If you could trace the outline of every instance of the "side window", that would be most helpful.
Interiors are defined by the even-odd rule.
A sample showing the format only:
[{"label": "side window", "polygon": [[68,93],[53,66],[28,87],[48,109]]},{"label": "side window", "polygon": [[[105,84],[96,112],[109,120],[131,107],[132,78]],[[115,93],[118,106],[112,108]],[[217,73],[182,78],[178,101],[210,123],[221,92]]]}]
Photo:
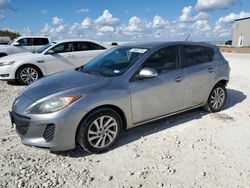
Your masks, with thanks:
[{"label": "side window", "polygon": [[73,43],[63,43],[61,44],[60,44],[56,46],[52,49],[55,53],[58,53],[71,52],[73,51]]},{"label": "side window", "polygon": [[19,41],[19,46],[32,46],[32,38],[23,38],[17,41],[18,43]]},{"label": "side window", "polygon": [[152,68],[156,70],[159,74],[165,73],[178,68],[178,57],[179,51],[178,46],[169,46],[171,47],[166,47],[157,51],[151,56],[147,59],[143,66],[145,68]]},{"label": "side window", "polygon": [[204,51],[206,57],[207,55],[207,58],[210,60],[208,61],[213,61],[214,59],[214,53],[215,53],[213,48],[208,47],[204,47]]},{"label": "side window", "polygon": [[106,49],[106,48],[98,44],[94,43],[92,43],[92,50],[102,50]]},{"label": "side window", "polygon": [[75,46],[74,51],[82,51],[91,50],[88,48],[90,48],[88,43],[86,42],[75,42],[74,44]]},{"label": "side window", "polygon": [[45,45],[49,43],[49,40],[46,38],[33,38],[33,45],[36,46],[40,46]]},{"label": "side window", "polygon": [[210,62],[213,58],[213,54],[210,48],[200,46],[190,45],[183,45],[182,48],[182,57],[183,59],[182,64],[182,68],[191,67],[189,66],[197,65]]}]

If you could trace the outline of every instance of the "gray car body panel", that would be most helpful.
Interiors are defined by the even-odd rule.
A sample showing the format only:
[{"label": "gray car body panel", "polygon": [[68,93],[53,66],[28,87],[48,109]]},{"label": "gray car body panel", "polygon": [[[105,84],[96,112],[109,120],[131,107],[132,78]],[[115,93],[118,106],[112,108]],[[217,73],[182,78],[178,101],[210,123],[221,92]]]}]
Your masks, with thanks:
[{"label": "gray car body panel", "polygon": [[[76,145],[75,138],[77,132],[77,128],[83,118],[91,111],[102,106],[114,106],[120,109],[124,114],[126,121],[126,128],[131,128],[137,125],[174,114],[183,111],[201,106],[205,104],[210,92],[217,82],[224,80],[228,81],[230,69],[227,62],[224,58],[219,57],[212,62],[192,67],[181,69],[177,69],[166,74],[162,74],[152,79],[138,80],[133,80],[133,77],[137,74],[145,60],[158,50],[164,47],[172,45],[191,44],[197,45],[198,43],[175,42],[153,42],[155,43],[129,44],[124,46],[149,49],[141,58],[122,75],[117,77],[101,77],[88,74],[74,70],[55,74],[41,79],[27,87],[17,98],[12,107],[13,112],[31,119],[27,136],[20,135],[23,144],[41,147],[46,147],[53,151],[74,149]],[[27,111],[31,106],[48,99],[59,96],[71,96],[74,95],[81,95],[81,98],[63,110],[49,114],[31,114]],[[54,123],[56,128],[53,142],[46,142],[43,138],[42,134],[47,124]],[[179,83],[174,80],[177,76],[183,77]],[[199,45],[213,47],[217,52],[218,48],[205,44],[198,44]],[[212,73],[207,72],[210,67],[214,68]]]}]

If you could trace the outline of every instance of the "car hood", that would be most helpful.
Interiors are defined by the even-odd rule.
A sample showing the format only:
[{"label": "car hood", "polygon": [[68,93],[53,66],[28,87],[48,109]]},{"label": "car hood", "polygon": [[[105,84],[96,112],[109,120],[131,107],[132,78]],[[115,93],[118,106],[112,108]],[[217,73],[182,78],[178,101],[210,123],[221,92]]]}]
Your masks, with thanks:
[{"label": "car hood", "polygon": [[69,90],[71,94],[82,94],[94,89],[103,87],[110,83],[110,81],[113,79],[109,77],[101,77],[88,74],[80,72],[81,71],[72,70],[70,71],[62,72],[58,73],[45,77],[30,85],[23,90],[22,94],[24,95],[35,102],[45,97],[48,97],[55,94],[56,95],[63,95],[69,92]]},{"label": "car hood", "polygon": [[11,55],[5,56],[1,58],[1,61],[27,61],[36,59],[40,59],[41,58],[41,54],[35,54],[31,52],[22,52],[24,53],[19,53]]}]

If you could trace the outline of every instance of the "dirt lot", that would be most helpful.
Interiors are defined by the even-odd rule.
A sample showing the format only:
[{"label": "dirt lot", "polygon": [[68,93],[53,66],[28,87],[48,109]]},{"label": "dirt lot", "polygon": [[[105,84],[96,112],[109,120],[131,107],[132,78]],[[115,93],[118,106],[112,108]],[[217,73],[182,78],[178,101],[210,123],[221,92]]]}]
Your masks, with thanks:
[{"label": "dirt lot", "polygon": [[214,114],[210,114],[201,109],[191,111],[169,118],[124,132],[119,142],[112,151],[98,155],[89,155],[81,150],[54,154],[44,150],[23,146],[11,126],[8,115],[13,100],[17,93],[22,90],[23,86],[12,85],[0,81],[0,102],[1,106],[0,121],[0,152],[0,187],[119,187],[227,187],[250,187],[250,102],[248,96],[250,96],[250,54],[224,54],[229,61],[232,69],[230,82],[228,86],[228,99],[224,111]]}]

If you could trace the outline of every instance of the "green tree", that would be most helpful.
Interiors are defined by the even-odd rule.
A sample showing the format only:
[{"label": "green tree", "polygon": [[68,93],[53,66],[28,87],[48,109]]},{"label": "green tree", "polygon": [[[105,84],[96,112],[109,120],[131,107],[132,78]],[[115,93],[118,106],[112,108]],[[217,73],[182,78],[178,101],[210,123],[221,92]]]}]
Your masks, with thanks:
[{"label": "green tree", "polygon": [[15,37],[16,38],[20,36],[21,35],[17,32],[15,32],[7,30],[0,30],[0,36],[7,36],[11,38],[12,41]]}]

